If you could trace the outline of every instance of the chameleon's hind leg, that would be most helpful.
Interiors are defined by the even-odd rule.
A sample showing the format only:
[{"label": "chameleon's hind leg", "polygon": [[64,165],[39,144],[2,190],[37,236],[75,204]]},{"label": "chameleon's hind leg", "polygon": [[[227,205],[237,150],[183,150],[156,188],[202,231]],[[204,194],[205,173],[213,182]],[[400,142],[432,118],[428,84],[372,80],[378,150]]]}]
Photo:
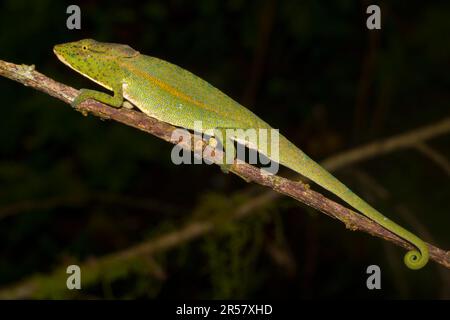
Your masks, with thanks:
[{"label": "chameleon's hind leg", "polygon": [[[233,165],[236,158],[236,149],[234,145],[234,141],[226,135],[226,128],[218,128],[214,130],[214,139],[222,145],[224,152],[222,162],[220,165],[222,172],[227,173],[231,170]],[[234,171],[232,172],[247,182],[252,181],[247,177],[240,175],[238,172]]]},{"label": "chameleon's hind leg", "polygon": [[226,128],[215,128],[214,131],[214,139],[222,145],[223,149],[223,156],[222,161],[220,165],[221,170],[225,173],[229,172],[234,162],[236,155],[236,150],[234,145],[234,141],[226,135]]}]

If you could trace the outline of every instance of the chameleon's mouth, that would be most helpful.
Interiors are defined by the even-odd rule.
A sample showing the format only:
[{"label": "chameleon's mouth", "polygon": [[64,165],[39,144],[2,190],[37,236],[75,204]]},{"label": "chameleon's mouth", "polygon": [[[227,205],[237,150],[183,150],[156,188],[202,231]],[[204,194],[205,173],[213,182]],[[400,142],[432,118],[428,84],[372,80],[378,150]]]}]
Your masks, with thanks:
[{"label": "chameleon's mouth", "polygon": [[61,45],[55,45],[53,48],[53,52],[57,55],[59,55],[59,52]]},{"label": "chameleon's mouth", "polygon": [[61,51],[61,46],[63,45],[55,45],[53,49],[54,54],[58,57],[57,58],[67,66],[74,70],[75,71],[79,73],[81,73],[81,72],[72,66],[65,57],[64,55]]},{"label": "chameleon's mouth", "polygon": [[54,54],[56,55],[59,60],[65,64],[70,67],[70,65],[64,57],[62,53],[60,51],[60,45],[55,45],[53,49]]}]

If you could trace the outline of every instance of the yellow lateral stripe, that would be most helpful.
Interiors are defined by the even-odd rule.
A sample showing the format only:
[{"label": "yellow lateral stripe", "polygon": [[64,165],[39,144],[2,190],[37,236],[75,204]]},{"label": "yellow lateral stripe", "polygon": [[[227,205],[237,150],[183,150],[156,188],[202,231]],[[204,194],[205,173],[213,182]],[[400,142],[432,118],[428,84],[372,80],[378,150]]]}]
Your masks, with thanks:
[{"label": "yellow lateral stripe", "polygon": [[200,108],[207,110],[216,114],[220,116],[226,117],[235,120],[242,120],[235,117],[236,113],[228,114],[223,112],[219,109],[198,101],[187,95],[177,90],[177,89],[146,72],[139,69],[132,65],[126,62],[122,61],[120,63],[124,68],[128,68],[133,74],[136,74],[151,82],[170,94],[177,97],[186,102],[191,103]]},{"label": "yellow lateral stripe", "polygon": [[[129,64],[123,63],[126,67],[130,69],[134,74],[138,74],[142,77],[148,80],[170,94],[179,98],[185,101],[193,104],[201,108],[211,109],[208,105],[204,104],[181,92],[176,89],[170,85],[164,82],[148,73],[136,68]],[[213,111],[217,113],[217,110],[213,110]]]}]

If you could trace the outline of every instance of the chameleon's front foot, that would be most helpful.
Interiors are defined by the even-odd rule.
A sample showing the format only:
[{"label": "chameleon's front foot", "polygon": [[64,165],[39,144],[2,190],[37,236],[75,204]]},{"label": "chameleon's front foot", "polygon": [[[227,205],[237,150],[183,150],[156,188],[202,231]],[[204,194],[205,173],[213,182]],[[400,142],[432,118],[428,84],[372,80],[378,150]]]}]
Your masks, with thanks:
[{"label": "chameleon's front foot", "polygon": [[123,97],[120,90],[115,92],[114,96],[111,96],[103,92],[87,89],[80,89],[80,92],[76,98],[71,102],[71,106],[75,108],[79,106],[83,102],[88,99],[92,99],[111,106],[118,108],[122,106],[123,101]]},{"label": "chameleon's front foot", "polygon": [[86,89],[80,89],[80,92],[71,103],[71,105],[73,108],[77,108],[82,102],[90,98],[87,94]]}]

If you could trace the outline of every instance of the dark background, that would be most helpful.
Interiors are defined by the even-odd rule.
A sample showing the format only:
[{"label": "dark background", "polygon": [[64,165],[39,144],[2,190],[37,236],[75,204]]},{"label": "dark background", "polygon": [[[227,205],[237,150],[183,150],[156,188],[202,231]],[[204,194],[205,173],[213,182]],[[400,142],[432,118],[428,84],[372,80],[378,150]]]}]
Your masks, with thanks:
[{"label": "dark background", "polygon": [[[224,175],[216,165],[175,166],[169,159],[172,145],[121,124],[83,116],[58,100],[2,77],[0,84],[1,107],[0,126],[0,281],[3,297],[60,298],[347,298],[450,298],[450,271],[432,262],[421,271],[410,271],[402,263],[404,251],[375,237],[345,229],[342,224],[286,197],[252,208],[256,214],[233,224],[224,218],[265,191],[263,187],[250,185],[233,175]],[[435,123],[449,114],[450,5],[448,1],[378,1],[382,9],[382,30],[370,31],[366,28],[366,7],[375,2],[355,1],[208,0],[196,1],[81,1],[82,30],[67,30],[66,2],[8,0],[0,2],[0,59],[20,64],[34,64],[40,72],[77,88],[98,88],[95,84],[62,65],[53,54],[52,45],[86,38],[128,44],[143,53],[168,60],[197,74],[249,108],[287,136],[317,161],[353,147]],[[449,248],[449,173],[419,151],[407,148],[352,165],[335,173],[343,182],[387,215],[443,249]],[[220,227],[213,233],[153,255],[118,261],[104,259],[105,255],[118,253],[199,220],[217,217]],[[90,268],[82,269],[83,289],[75,292],[65,289],[66,274],[53,270],[64,270],[68,264],[87,262]],[[382,290],[369,291],[366,287],[366,267],[377,263],[382,270]],[[449,136],[439,137],[426,144],[449,159]],[[5,288],[17,288],[22,282],[25,294],[17,294]]]}]

